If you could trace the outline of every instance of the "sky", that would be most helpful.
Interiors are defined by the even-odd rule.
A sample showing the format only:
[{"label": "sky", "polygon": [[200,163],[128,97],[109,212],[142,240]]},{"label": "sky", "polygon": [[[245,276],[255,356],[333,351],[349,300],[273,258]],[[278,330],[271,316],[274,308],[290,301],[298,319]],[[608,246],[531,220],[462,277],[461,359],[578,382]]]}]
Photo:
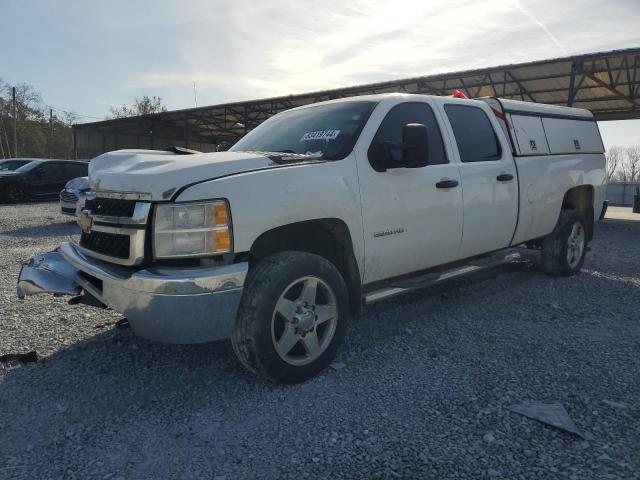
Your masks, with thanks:
[{"label": "sky", "polygon": [[[26,82],[40,91],[46,103],[60,110],[70,110],[82,115],[80,121],[103,119],[111,106],[132,103],[135,96],[160,96],[169,109],[176,109],[298,93],[415,76],[532,61],[575,54],[640,46],[640,0],[348,0],[307,1],[303,0],[65,0],[0,0],[0,78],[11,84]],[[599,123],[606,146],[640,143],[640,120]]]}]

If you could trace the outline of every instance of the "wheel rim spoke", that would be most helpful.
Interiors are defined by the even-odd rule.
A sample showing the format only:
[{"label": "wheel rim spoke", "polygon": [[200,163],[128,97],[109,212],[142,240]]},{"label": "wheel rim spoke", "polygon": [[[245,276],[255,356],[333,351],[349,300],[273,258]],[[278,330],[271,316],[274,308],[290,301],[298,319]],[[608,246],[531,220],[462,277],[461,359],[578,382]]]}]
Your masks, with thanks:
[{"label": "wheel rim spoke", "polygon": [[315,311],[317,319],[316,320],[316,325],[321,324],[336,317],[336,309],[334,305],[316,305],[316,309]]},{"label": "wheel rim spoke", "polygon": [[299,341],[300,337],[295,333],[294,328],[288,324],[280,339],[276,344],[276,348],[281,355],[287,355]]},{"label": "wheel rim spoke", "polygon": [[577,237],[578,228],[578,224],[574,224],[571,232],[570,239],[574,242],[576,241]]},{"label": "wheel rim spoke", "polygon": [[313,331],[308,333],[303,337],[301,339],[303,343],[305,349],[310,357],[316,357],[320,350],[320,346],[318,337],[316,331]]},{"label": "wheel rim spoke", "polygon": [[319,277],[311,276],[304,276],[291,283],[284,290],[275,305],[271,321],[271,335],[274,348],[280,358],[291,365],[300,366],[309,364],[317,360],[331,343],[336,332],[339,319],[339,312],[335,293],[329,284]]},{"label": "wheel rim spoke", "polygon": [[300,300],[308,302],[310,304],[315,304],[317,292],[318,280],[314,278],[309,278],[305,280],[303,288],[300,296]]},{"label": "wheel rim spoke", "polygon": [[577,222],[573,224],[571,232],[567,240],[567,261],[570,267],[574,268],[580,262],[584,249],[584,229],[580,223]]},{"label": "wheel rim spoke", "polygon": [[295,302],[294,302],[283,297],[281,297],[277,303],[276,307],[276,311],[282,315],[286,319],[290,321],[292,320],[297,308]]}]

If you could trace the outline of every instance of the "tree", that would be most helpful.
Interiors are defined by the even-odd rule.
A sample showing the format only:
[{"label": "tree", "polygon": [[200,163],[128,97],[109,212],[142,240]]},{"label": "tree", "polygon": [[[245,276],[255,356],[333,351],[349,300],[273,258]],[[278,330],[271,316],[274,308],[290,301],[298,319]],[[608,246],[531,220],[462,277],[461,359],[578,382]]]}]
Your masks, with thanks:
[{"label": "tree", "polygon": [[606,173],[607,175],[607,180],[609,181],[613,180],[615,175],[618,168],[622,163],[626,154],[623,148],[615,146],[608,150],[606,155],[607,165]]},{"label": "tree", "polygon": [[110,114],[107,118],[120,118],[164,112],[167,111],[167,107],[163,105],[161,97],[157,97],[155,96],[149,97],[145,95],[141,99],[137,97],[134,100],[134,104],[130,106],[126,105],[122,105],[121,107],[110,107]]},{"label": "tree", "polygon": [[640,145],[635,145],[626,148],[626,161],[624,165],[623,169],[625,173],[626,181],[631,182],[635,182],[640,180]]},{"label": "tree", "polygon": [[13,139],[13,125],[12,90],[14,86],[8,84],[0,79],[0,158],[8,158],[17,156],[43,158],[51,156],[55,158],[71,158],[73,154],[71,126],[75,119],[75,114],[71,112],[62,112],[62,118],[54,117],[51,125],[49,121],[49,108],[45,105],[39,92],[32,86],[24,83],[15,85],[16,90],[17,152],[15,151]]}]

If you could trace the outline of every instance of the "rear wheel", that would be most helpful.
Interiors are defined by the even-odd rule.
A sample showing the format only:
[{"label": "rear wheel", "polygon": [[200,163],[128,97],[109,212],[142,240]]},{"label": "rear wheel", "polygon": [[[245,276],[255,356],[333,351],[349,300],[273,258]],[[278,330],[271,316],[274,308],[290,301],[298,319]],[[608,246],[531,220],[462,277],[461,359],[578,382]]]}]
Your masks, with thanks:
[{"label": "rear wheel", "polygon": [[5,192],[5,196],[6,200],[10,203],[18,203],[24,201],[26,198],[26,194],[23,188],[20,185],[12,184],[6,187]]},{"label": "rear wheel", "polygon": [[543,239],[541,247],[542,268],[546,273],[557,276],[570,276],[579,272],[585,257],[587,246],[586,223],[582,214],[576,210],[562,210],[556,226],[553,232]]},{"label": "rear wheel", "polygon": [[307,380],[323,370],[334,358],[345,332],[348,313],[348,294],[344,280],[332,263],[322,257],[307,253],[290,251],[274,254],[260,261],[249,274],[232,337],[233,348],[240,361],[250,370],[271,380],[281,382],[298,382]]}]

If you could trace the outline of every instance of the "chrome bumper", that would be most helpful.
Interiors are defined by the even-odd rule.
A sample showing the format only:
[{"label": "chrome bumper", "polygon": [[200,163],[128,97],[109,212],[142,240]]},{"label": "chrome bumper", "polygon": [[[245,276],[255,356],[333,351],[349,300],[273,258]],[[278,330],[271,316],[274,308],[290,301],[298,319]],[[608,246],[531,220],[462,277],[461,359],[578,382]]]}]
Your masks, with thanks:
[{"label": "chrome bumper", "polygon": [[248,269],[247,262],[217,267],[178,268],[174,267],[154,267],[143,270],[134,270],[87,257],[73,243],[65,242],[55,251],[36,256],[21,268],[17,288],[18,298],[41,293],[50,293],[58,295],[77,295],[83,290],[111,308],[127,317],[135,333],[142,337],[157,341],[171,343],[198,343],[228,338],[231,334]]}]

